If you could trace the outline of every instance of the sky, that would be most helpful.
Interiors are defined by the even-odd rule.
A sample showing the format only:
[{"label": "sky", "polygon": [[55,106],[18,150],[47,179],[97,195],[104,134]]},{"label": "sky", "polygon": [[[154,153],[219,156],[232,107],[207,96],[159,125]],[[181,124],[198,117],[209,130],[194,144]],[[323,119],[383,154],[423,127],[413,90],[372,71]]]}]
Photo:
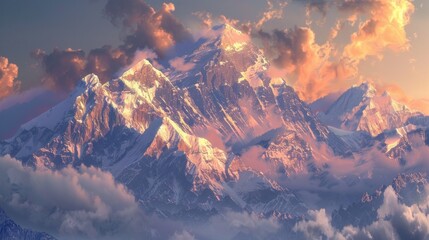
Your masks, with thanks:
[{"label": "sky", "polygon": [[[429,86],[429,27],[429,3],[423,0],[307,0],[270,1],[256,0],[218,0],[214,1],[174,0],[169,4],[155,0],[79,0],[69,1],[47,0],[1,0],[0,8],[0,112],[26,100],[36,98],[46,104],[36,107],[41,111],[53,105],[72,89],[81,76],[90,72],[95,72],[108,80],[121,67],[130,63],[136,51],[142,48],[153,49],[161,60],[170,58],[168,50],[199,36],[204,27],[226,22],[243,31],[247,31],[266,53],[276,67],[272,72],[288,80],[308,103],[331,92],[343,90],[362,81],[372,81],[382,90],[389,89],[396,97],[419,109],[423,103],[427,103]],[[106,65],[101,66],[93,59],[102,59]],[[41,88],[51,92],[47,95],[41,93]],[[140,16],[133,16],[135,8],[139,11]],[[148,13],[150,21],[140,17]],[[162,23],[156,21],[156,16],[162,16]]]}]

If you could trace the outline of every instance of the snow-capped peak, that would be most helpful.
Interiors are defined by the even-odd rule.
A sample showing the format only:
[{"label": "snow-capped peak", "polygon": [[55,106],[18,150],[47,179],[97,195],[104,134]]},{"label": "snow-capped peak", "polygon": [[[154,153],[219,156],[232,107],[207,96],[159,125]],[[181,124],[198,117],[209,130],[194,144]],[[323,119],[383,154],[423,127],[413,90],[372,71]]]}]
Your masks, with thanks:
[{"label": "snow-capped peak", "polygon": [[157,69],[153,67],[153,66],[147,59],[143,59],[139,61],[138,61],[130,66],[130,67],[121,74],[120,78],[123,79],[129,80],[131,78],[136,77],[134,76],[145,71],[150,70],[154,72],[158,77],[165,77],[163,73]]},{"label": "snow-capped peak", "polygon": [[394,100],[389,93],[390,92],[384,91],[381,95],[377,90],[372,83],[365,82],[359,85],[355,85],[343,93],[328,109],[324,114],[321,114],[321,119],[327,124],[339,128],[352,131],[359,130],[365,131],[375,136],[386,130],[400,127],[404,125],[409,117],[412,116],[413,112],[406,105]]},{"label": "snow-capped peak", "polygon": [[221,46],[225,51],[234,51],[236,52],[241,51],[249,44],[250,40],[249,36],[241,31],[236,29],[229,24],[224,24],[219,27],[219,28],[221,32],[220,38]]},{"label": "snow-capped peak", "polygon": [[373,84],[369,82],[363,82],[358,88],[360,89],[365,93],[364,96],[370,98],[370,97],[374,97],[377,93],[377,91]]}]

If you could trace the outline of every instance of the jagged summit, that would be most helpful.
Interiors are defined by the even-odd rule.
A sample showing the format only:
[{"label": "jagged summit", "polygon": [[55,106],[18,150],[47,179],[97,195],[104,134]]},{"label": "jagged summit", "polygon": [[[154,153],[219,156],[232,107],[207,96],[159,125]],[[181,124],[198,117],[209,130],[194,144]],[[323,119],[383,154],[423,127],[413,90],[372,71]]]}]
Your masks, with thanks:
[{"label": "jagged summit", "polygon": [[374,85],[367,82],[365,82],[359,85],[355,85],[346,91],[330,106],[326,112],[321,114],[320,118],[327,124],[334,127],[354,131],[359,130],[368,132],[373,136],[375,136],[386,130],[388,130],[403,126],[406,122],[414,113],[414,111],[410,110],[407,106],[393,99],[387,90],[382,93],[378,92]]},{"label": "jagged summit", "polygon": [[121,74],[119,78],[127,80],[132,80],[144,78],[163,78],[165,79],[166,77],[162,72],[157,69],[146,59],[136,61],[130,66]]},{"label": "jagged summit", "polygon": [[250,37],[246,34],[235,28],[229,24],[225,24],[217,26],[212,29],[215,30],[218,35],[216,39],[218,40],[220,45],[219,46],[224,50],[228,52],[238,52],[244,50],[251,42]]},{"label": "jagged summit", "polygon": [[94,87],[100,84],[100,81],[97,75],[92,73],[93,74],[89,74],[82,79],[80,84],[86,87]]}]

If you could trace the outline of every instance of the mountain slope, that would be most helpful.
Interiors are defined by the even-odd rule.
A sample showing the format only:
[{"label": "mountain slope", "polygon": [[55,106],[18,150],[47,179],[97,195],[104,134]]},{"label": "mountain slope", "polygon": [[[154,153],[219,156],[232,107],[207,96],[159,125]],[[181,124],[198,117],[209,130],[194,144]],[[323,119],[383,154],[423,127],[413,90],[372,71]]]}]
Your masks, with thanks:
[{"label": "mountain slope", "polygon": [[[29,165],[59,169],[71,164],[77,167],[81,164],[98,166],[109,171],[135,194],[144,208],[162,215],[177,216],[204,216],[212,214],[224,208],[249,209],[264,214],[275,213],[298,215],[306,213],[306,209],[296,196],[287,189],[280,187],[262,174],[250,170],[230,172],[227,165],[227,153],[213,146],[208,140],[196,136],[192,132],[192,124],[201,123],[205,121],[194,107],[183,100],[179,92],[165,76],[144,60],[123,74],[120,78],[101,85],[95,75],[90,75],[85,78],[68,99],[44,114],[24,125],[16,137],[2,144],[1,150],[3,155],[8,154],[23,161]],[[244,189],[234,187],[242,181],[242,176],[251,176],[252,182],[246,182],[251,187]],[[254,202],[257,196],[263,196],[260,201]]]}]

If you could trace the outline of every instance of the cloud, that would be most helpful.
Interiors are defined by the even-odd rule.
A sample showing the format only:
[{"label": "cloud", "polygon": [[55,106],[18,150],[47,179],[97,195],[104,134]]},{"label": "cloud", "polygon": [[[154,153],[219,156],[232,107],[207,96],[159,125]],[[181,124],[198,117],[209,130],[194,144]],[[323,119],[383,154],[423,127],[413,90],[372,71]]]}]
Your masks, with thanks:
[{"label": "cloud", "polygon": [[267,22],[273,19],[281,19],[283,18],[284,10],[288,3],[286,2],[276,2],[276,4],[271,0],[267,0],[268,9],[264,12],[262,17],[255,25],[256,28],[260,28]]},{"label": "cloud", "polygon": [[364,60],[366,57],[371,56],[382,58],[384,49],[389,49],[395,51],[409,50],[409,41],[404,27],[409,24],[411,15],[414,11],[414,6],[411,0],[397,0],[393,1],[389,0],[365,1],[349,0],[342,2],[339,6],[339,10],[347,11],[354,15],[362,13],[366,13],[370,14],[369,19],[360,24],[358,31],[351,35],[351,42],[344,48],[344,56],[359,61]]},{"label": "cloud", "polygon": [[[281,227],[280,223],[273,217],[266,218],[259,216],[255,213],[239,212],[227,211],[212,217],[204,224],[197,224],[192,227],[191,228],[197,239],[204,239],[211,240],[224,239],[228,240],[237,239],[269,239],[279,231]],[[245,234],[244,237],[237,237],[241,234]]]},{"label": "cloud", "polygon": [[327,215],[325,209],[318,210],[310,210],[308,213],[310,220],[303,221],[299,222],[294,226],[293,230],[296,231],[303,232],[305,237],[308,239],[316,239],[321,236],[325,236],[329,239],[333,239],[334,235],[335,235],[335,231],[330,222],[330,220]]},{"label": "cloud", "polygon": [[[350,85],[350,81],[356,81],[359,71],[358,66],[361,61],[371,56],[381,59],[385,50],[402,51],[409,49],[409,43],[405,29],[414,10],[414,6],[411,0],[399,0],[395,1],[385,0],[371,0],[367,1],[351,0],[343,0],[327,1],[312,0],[305,1],[307,15],[314,11],[320,11],[324,17],[330,7],[336,7],[341,13],[331,30],[327,41],[321,44],[317,43],[314,31],[308,27],[297,27],[285,30],[276,29],[271,32],[261,30],[254,25],[235,23],[238,27],[243,26],[251,29],[247,31],[254,37],[261,42],[265,53],[274,65],[269,71],[273,72],[282,73],[284,78],[288,79],[303,100],[311,102],[332,92],[339,91]],[[357,31],[350,36],[350,42],[343,47],[337,46],[334,41],[347,22],[353,24],[358,21],[358,16],[363,16]]]},{"label": "cloud", "polygon": [[356,75],[356,68],[352,65],[347,60],[331,61],[333,46],[328,42],[322,45],[317,44],[315,40],[315,34],[310,28],[304,27],[297,27],[287,30],[275,30],[271,33],[260,30],[252,35],[261,41],[265,53],[271,60],[275,68],[283,70],[285,76],[289,74],[289,79],[293,81],[294,88],[298,93],[302,99],[310,102],[328,94],[333,91],[337,91],[345,87],[345,80],[346,80]]},{"label": "cloud", "polygon": [[[372,223],[365,227],[347,226],[342,229],[337,229],[332,226],[330,218],[327,215],[325,209],[318,210],[309,212],[309,220],[304,220],[297,223],[294,227],[294,231],[303,233],[309,239],[323,238],[332,239],[427,239],[429,236],[429,217],[428,213],[429,207],[429,199],[426,194],[426,199],[422,202],[417,202],[409,206],[400,202],[398,197],[392,186],[388,186],[383,193],[383,203],[377,210],[377,219]],[[428,190],[427,184],[424,191]]]},{"label": "cloud", "polygon": [[198,12],[193,12],[192,14],[199,19],[202,26],[206,28],[212,28],[213,26],[213,18],[211,13],[203,11],[196,11]]},{"label": "cloud", "polygon": [[33,51],[32,55],[35,59],[39,59],[42,63],[45,71],[45,75],[43,81],[47,86],[64,91],[69,91],[74,88],[76,83],[82,78],[85,73],[85,69],[86,61],[85,52],[81,50],[74,50],[69,48],[65,50],[54,49],[53,53],[47,54],[43,51],[39,49]]},{"label": "cloud", "polygon": [[185,62],[185,59],[181,57],[176,57],[169,61],[170,64],[175,70],[185,72],[192,70],[195,66],[195,64],[190,62]]},{"label": "cloud", "polygon": [[227,151],[227,148],[221,134],[218,129],[215,128],[208,125],[209,126],[198,126],[193,128],[194,134],[199,137],[207,139],[213,146],[222,150]]},{"label": "cloud", "polygon": [[20,83],[21,82],[16,79],[18,76],[18,66],[15,64],[9,62],[8,58],[0,56],[0,99],[1,99],[15,92],[16,89],[19,88]]},{"label": "cloud", "polygon": [[94,73],[99,76],[101,82],[105,82],[117,76],[118,72],[132,63],[135,58],[141,58],[141,53],[137,57],[136,53],[149,49],[153,50],[157,58],[163,58],[178,43],[193,41],[192,36],[179,20],[172,14],[175,9],[174,3],[163,3],[161,9],[157,11],[142,0],[109,0],[105,6],[104,13],[113,23],[122,27],[126,34],[122,44],[118,47],[114,47],[107,45],[99,48],[93,49],[86,53],[82,50],[66,49],[65,50],[55,49],[49,54],[37,48],[32,54],[33,57],[41,61],[45,72],[44,81],[49,87],[67,92],[74,88],[77,82],[87,74]]},{"label": "cloud", "polygon": [[172,13],[175,9],[175,5],[172,3],[163,3],[161,9],[157,11],[142,0],[109,0],[105,7],[105,14],[110,18],[112,22],[117,24],[120,23],[130,34],[125,38],[124,47],[127,52],[135,53],[134,52],[139,49],[148,48],[154,49],[158,56],[163,56],[172,46],[178,42],[187,41],[191,40],[192,36],[184,26]]},{"label": "cloud", "polygon": [[100,78],[103,83],[111,79],[117,74],[120,69],[129,64],[134,54],[131,56],[126,54],[123,50],[118,48],[114,48],[110,46],[103,46],[103,47],[91,50],[88,55],[86,60],[85,71],[86,74],[90,73],[94,73]]},{"label": "cloud", "polygon": [[183,231],[179,233],[175,233],[170,239],[171,240],[196,240],[196,238],[191,234],[185,230],[183,230]]},{"label": "cloud", "polygon": [[142,218],[142,214],[134,197],[123,185],[116,183],[112,175],[94,167],[81,166],[79,170],[69,167],[56,171],[41,169],[34,169],[22,166],[20,161],[7,157],[0,157],[0,203],[3,209],[17,222],[26,226],[30,226],[35,229],[66,238],[89,238],[93,239],[115,237],[135,238],[136,234],[145,234],[146,227]]},{"label": "cloud", "polygon": [[[307,4],[306,9],[307,16],[308,16],[314,11],[320,12],[323,16],[326,16],[328,9],[329,1],[323,0],[310,0],[305,4]],[[294,1],[300,2],[300,0],[296,0]]]},{"label": "cloud", "polygon": [[246,167],[256,171],[257,172],[262,172],[266,175],[275,175],[276,173],[275,165],[271,162],[267,161],[263,158],[264,153],[267,150],[260,146],[252,146],[244,151],[241,155],[240,158],[240,162]]}]

